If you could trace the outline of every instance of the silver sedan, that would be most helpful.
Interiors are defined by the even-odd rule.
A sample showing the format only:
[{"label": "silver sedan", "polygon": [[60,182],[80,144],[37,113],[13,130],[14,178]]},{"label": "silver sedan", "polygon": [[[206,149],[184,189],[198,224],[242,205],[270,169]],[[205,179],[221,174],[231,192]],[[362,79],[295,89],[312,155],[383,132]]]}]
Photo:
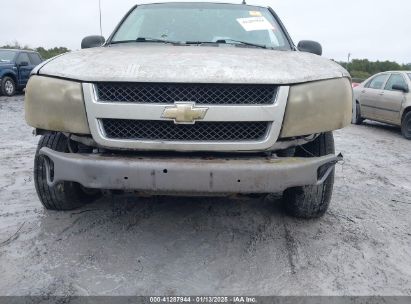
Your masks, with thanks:
[{"label": "silver sedan", "polygon": [[411,95],[410,91],[411,85],[411,72],[399,71],[393,71],[376,74],[365,81],[358,86],[354,88],[354,94],[356,105],[356,111],[355,124],[361,124],[365,118],[394,125],[400,126],[403,134],[406,139],[411,139]]}]

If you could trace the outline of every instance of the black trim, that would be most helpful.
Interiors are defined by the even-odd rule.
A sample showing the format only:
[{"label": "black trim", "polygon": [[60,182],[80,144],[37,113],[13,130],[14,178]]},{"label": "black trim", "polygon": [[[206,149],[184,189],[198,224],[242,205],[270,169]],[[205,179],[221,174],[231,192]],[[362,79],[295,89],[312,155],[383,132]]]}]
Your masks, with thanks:
[{"label": "black trim", "polygon": [[125,119],[114,119],[104,118],[99,120],[104,131],[105,137],[115,140],[132,140],[155,141],[193,141],[197,142],[206,141],[214,142],[227,141],[258,141],[266,138],[272,122],[260,121],[199,121],[193,124],[177,124],[170,120],[147,120]]},{"label": "black trim", "polygon": [[111,103],[123,103],[164,104],[173,104],[179,101],[186,100],[197,104],[214,105],[269,105],[275,103],[278,93],[279,86],[268,84],[238,84],[224,83],[220,84],[210,83],[175,83],[153,82],[95,82],[96,90],[99,101]]},{"label": "black trim", "polygon": [[138,6],[139,5],[134,5],[126,14],[117,25],[112,33],[108,38],[106,42],[103,46],[104,47],[105,47],[110,45],[112,40],[114,36],[117,32],[121,26],[129,16]]},{"label": "black trim", "polygon": [[363,107],[373,108],[376,109],[383,110],[391,112],[400,113],[400,111],[393,110],[385,108],[373,106],[365,105],[360,105]]},{"label": "black trim", "polygon": [[292,50],[297,51],[297,48],[292,39],[289,33],[281,20],[274,10],[270,7],[268,7],[269,12],[271,13],[279,25],[285,36],[288,41],[289,45]]}]

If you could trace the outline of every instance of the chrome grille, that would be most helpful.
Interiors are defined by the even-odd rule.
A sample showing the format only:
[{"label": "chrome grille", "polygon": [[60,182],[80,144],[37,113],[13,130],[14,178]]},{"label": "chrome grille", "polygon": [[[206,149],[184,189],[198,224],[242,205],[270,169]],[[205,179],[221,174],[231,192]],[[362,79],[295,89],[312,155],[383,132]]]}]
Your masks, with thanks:
[{"label": "chrome grille", "polygon": [[183,84],[161,83],[98,83],[96,86],[97,96],[99,101],[108,102],[148,103],[171,104],[180,101],[188,101],[200,104],[213,104],[238,105],[273,104],[277,94],[278,87],[274,85],[224,84]]},{"label": "chrome grille", "polygon": [[259,140],[263,139],[267,134],[270,122],[198,122],[192,125],[176,124],[170,121],[157,121],[113,119],[101,119],[104,132],[107,138],[113,139],[134,140],[151,140],[174,141],[236,141]]}]

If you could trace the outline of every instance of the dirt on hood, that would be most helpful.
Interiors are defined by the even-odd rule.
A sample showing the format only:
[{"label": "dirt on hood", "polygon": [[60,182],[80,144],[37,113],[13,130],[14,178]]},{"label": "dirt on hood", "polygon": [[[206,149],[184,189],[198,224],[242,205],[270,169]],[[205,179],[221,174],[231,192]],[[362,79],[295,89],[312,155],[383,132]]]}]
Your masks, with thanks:
[{"label": "dirt on hood", "polygon": [[289,84],[350,76],[346,70],[336,63],[322,57],[307,53],[292,51],[280,51],[234,46],[205,46],[183,45],[179,46],[147,43],[134,43],[81,50],[65,54],[45,63],[37,72],[41,75],[46,75],[89,82],[100,81],[166,82],[214,83]]}]

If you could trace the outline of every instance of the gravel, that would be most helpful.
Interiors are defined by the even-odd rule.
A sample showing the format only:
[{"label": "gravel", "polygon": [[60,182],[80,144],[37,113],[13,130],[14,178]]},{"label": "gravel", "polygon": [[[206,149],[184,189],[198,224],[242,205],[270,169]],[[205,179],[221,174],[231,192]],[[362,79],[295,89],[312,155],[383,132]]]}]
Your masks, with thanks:
[{"label": "gravel", "polygon": [[0,295],[164,295],[407,295],[411,295],[411,142],[402,137],[398,128],[366,121],[363,126],[354,126],[335,132],[336,148],[345,155],[345,163],[337,166],[335,190],[330,210],[322,219],[307,221],[286,217],[281,208],[281,196],[275,195],[263,199],[193,198],[140,198],[133,195],[107,196],[79,210],[68,212],[53,212],[44,210],[37,197],[33,182],[33,158],[38,140],[24,121],[23,95],[10,98],[0,96]]}]

